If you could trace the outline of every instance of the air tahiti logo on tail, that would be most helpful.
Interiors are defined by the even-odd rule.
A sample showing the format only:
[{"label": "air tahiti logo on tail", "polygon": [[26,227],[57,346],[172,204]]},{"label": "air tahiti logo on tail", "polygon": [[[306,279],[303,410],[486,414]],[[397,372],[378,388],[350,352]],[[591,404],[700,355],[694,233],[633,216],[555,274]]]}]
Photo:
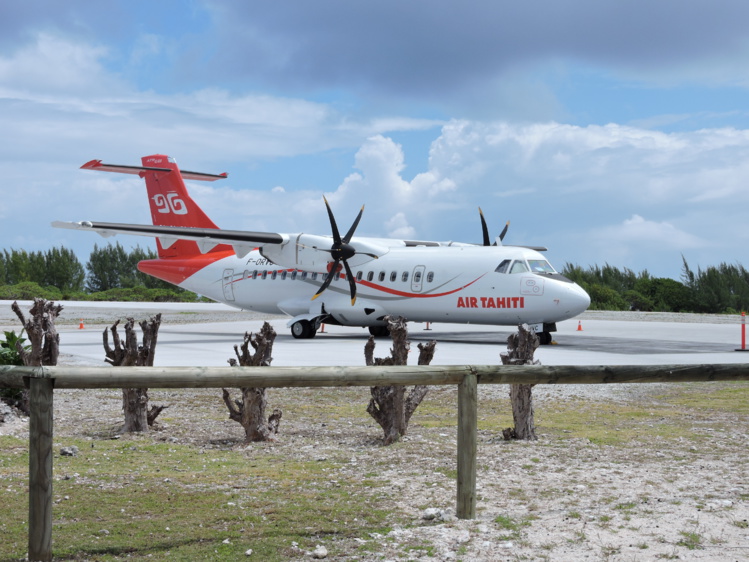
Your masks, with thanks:
[{"label": "air tahiti logo on tail", "polygon": [[168,214],[170,213],[178,215],[184,215],[188,213],[187,207],[182,199],[180,198],[176,192],[168,192],[166,196],[162,194],[157,194],[152,197],[153,200],[158,212],[164,214]]}]

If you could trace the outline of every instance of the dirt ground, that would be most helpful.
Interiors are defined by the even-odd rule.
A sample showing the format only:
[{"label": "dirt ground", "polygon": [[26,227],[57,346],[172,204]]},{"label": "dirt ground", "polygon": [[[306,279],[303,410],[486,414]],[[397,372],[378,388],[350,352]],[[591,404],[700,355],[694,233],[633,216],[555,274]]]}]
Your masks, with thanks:
[{"label": "dirt ground", "polygon": [[[285,412],[278,441],[245,448],[248,457],[272,453],[290,458],[326,458],[340,460],[338,474],[331,474],[331,481],[370,472],[389,482],[380,501],[412,523],[395,527],[385,536],[363,536],[335,546],[348,554],[331,560],[441,560],[488,561],[541,560],[560,561],[749,560],[749,487],[747,477],[749,415],[717,409],[690,421],[686,437],[657,437],[647,431],[658,424],[658,418],[611,425],[610,432],[628,431],[628,437],[613,445],[583,436],[568,436],[540,425],[538,442],[504,442],[499,428],[480,429],[478,448],[477,519],[468,521],[454,518],[455,500],[456,434],[453,427],[433,427],[417,413],[403,442],[387,448],[379,445],[380,430],[364,412],[369,389],[283,389],[270,391],[272,404],[280,404]],[[242,428],[227,419],[219,390],[153,391],[151,402],[173,404],[152,439],[194,444],[201,449],[241,447]],[[64,443],[65,437],[86,435],[93,439],[110,437],[121,423],[120,391],[59,390],[55,392],[55,444]],[[630,404],[657,409],[667,384],[574,387],[564,394],[538,386],[534,390],[537,414],[563,401],[617,408]],[[339,400],[362,404],[362,414],[332,424],[323,416],[295,416],[295,410],[309,412],[309,405]],[[506,387],[480,388],[480,402],[488,408],[509,403]],[[436,387],[426,399],[455,405],[455,388]],[[0,424],[0,434],[28,436],[26,420]],[[191,419],[189,427],[170,420]],[[358,547],[368,543],[366,554]],[[73,360],[63,355],[61,364]],[[300,552],[300,561],[311,557]]]}]

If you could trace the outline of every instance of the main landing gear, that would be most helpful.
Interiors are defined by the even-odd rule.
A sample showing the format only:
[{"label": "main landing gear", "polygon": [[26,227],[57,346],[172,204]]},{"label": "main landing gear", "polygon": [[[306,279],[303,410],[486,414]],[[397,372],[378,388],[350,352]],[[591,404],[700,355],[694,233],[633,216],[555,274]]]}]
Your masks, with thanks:
[{"label": "main landing gear", "polygon": [[370,326],[369,331],[372,336],[379,338],[389,337],[390,333],[387,324],[382,326]]},{"label": "main landing gear", "polygon": [[300,320],[291,325],[291,330],[292,336],[296,339],[310,339],[315,337],[317,329],[315,324],[307,320]]},{"label": "main landing gear", "polygon": [[540,345],[550,345],[552,342],[552,335],[550,332],[546,331],[541,331],[543,332],[538,332],[537,335],[539,337],[539,341]]}]

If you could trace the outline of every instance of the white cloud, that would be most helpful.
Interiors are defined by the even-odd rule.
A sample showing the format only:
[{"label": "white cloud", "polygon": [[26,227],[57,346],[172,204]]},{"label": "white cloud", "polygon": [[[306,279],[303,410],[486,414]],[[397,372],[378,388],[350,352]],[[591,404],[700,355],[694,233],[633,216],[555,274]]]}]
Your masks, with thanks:
[{"label": "white cloud", "polygon": [[681,250],[704,247],[707,243],[699,237],[679,229],[669,222],[647,220],[641,216],[636,214],[617,225],[599,230],[600,242],[608,244],[615,242],[630,244],[637,244],[641,249],[645,247],[649,248],[672,249]]},{"label": "white cloud", "polygon": [[89,95],[103,95],[107,92],[126,89],[126,85],[114,76],[105,71],[101,61],[108,53],[107,47],[93,46],[84,43],[76,42],[45,33],[37,34],[35,42],[20,45],[10,56],[0,57],[0,97],[21,97],[47,103],[53,103],[62,96]]},{"label": "white cloud", "polygon": [[399,212],[388,220],[385,225],[386,227],[388,237],[397,238],[403,238],[407,239],[414,238],[415,234],[414,228],[410,226],[404,213]]},{"label": "white cloud", "polygon": [[749,131],[730,129],[703,130],[683,133],[666,133],[613,124],[583,127],[553,123],[522,125],[453,121],[444,127],[442,134],[433,144],[430,156],[431,171],[463,188],[467,185],[478,186],[492,178],[495,184],[485,190],[523,194],[533,189],[543,193],[560,190],[582,201],[591,193],[605,192],[611,198],[644,204],[736,196],[746,199],[748,195],[738,194],[738,186],[744,182],[749,158]]}]

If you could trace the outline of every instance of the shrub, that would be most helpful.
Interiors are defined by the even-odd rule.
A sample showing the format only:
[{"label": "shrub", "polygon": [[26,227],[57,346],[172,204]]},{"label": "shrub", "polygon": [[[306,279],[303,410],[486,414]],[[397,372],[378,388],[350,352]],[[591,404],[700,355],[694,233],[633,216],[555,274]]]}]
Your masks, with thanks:
[{"label": "shrub", "polygon": [[[26,340],[22,337],[23,331],[18,335],[13,331],[4,331],[4,340],[0,340],[0,365],[23,365],[21,357],[16,348],[16,342],[19,341],[25,349],[30,348],[30,345],[23,345]],[[0,400],[14,407],[18,407],[21,403],[23,399],[23,390],[19,389],[0,389]]]},{"label": "shrub", "polygon": [[5,300],[31,300],[35,298],[43,298],[47,300],[59,301],[62,297],[61,291],[54,287],[41,287],[38,283],[28,281],[12,285],[6,285],[0,286],[0,299]]}]

